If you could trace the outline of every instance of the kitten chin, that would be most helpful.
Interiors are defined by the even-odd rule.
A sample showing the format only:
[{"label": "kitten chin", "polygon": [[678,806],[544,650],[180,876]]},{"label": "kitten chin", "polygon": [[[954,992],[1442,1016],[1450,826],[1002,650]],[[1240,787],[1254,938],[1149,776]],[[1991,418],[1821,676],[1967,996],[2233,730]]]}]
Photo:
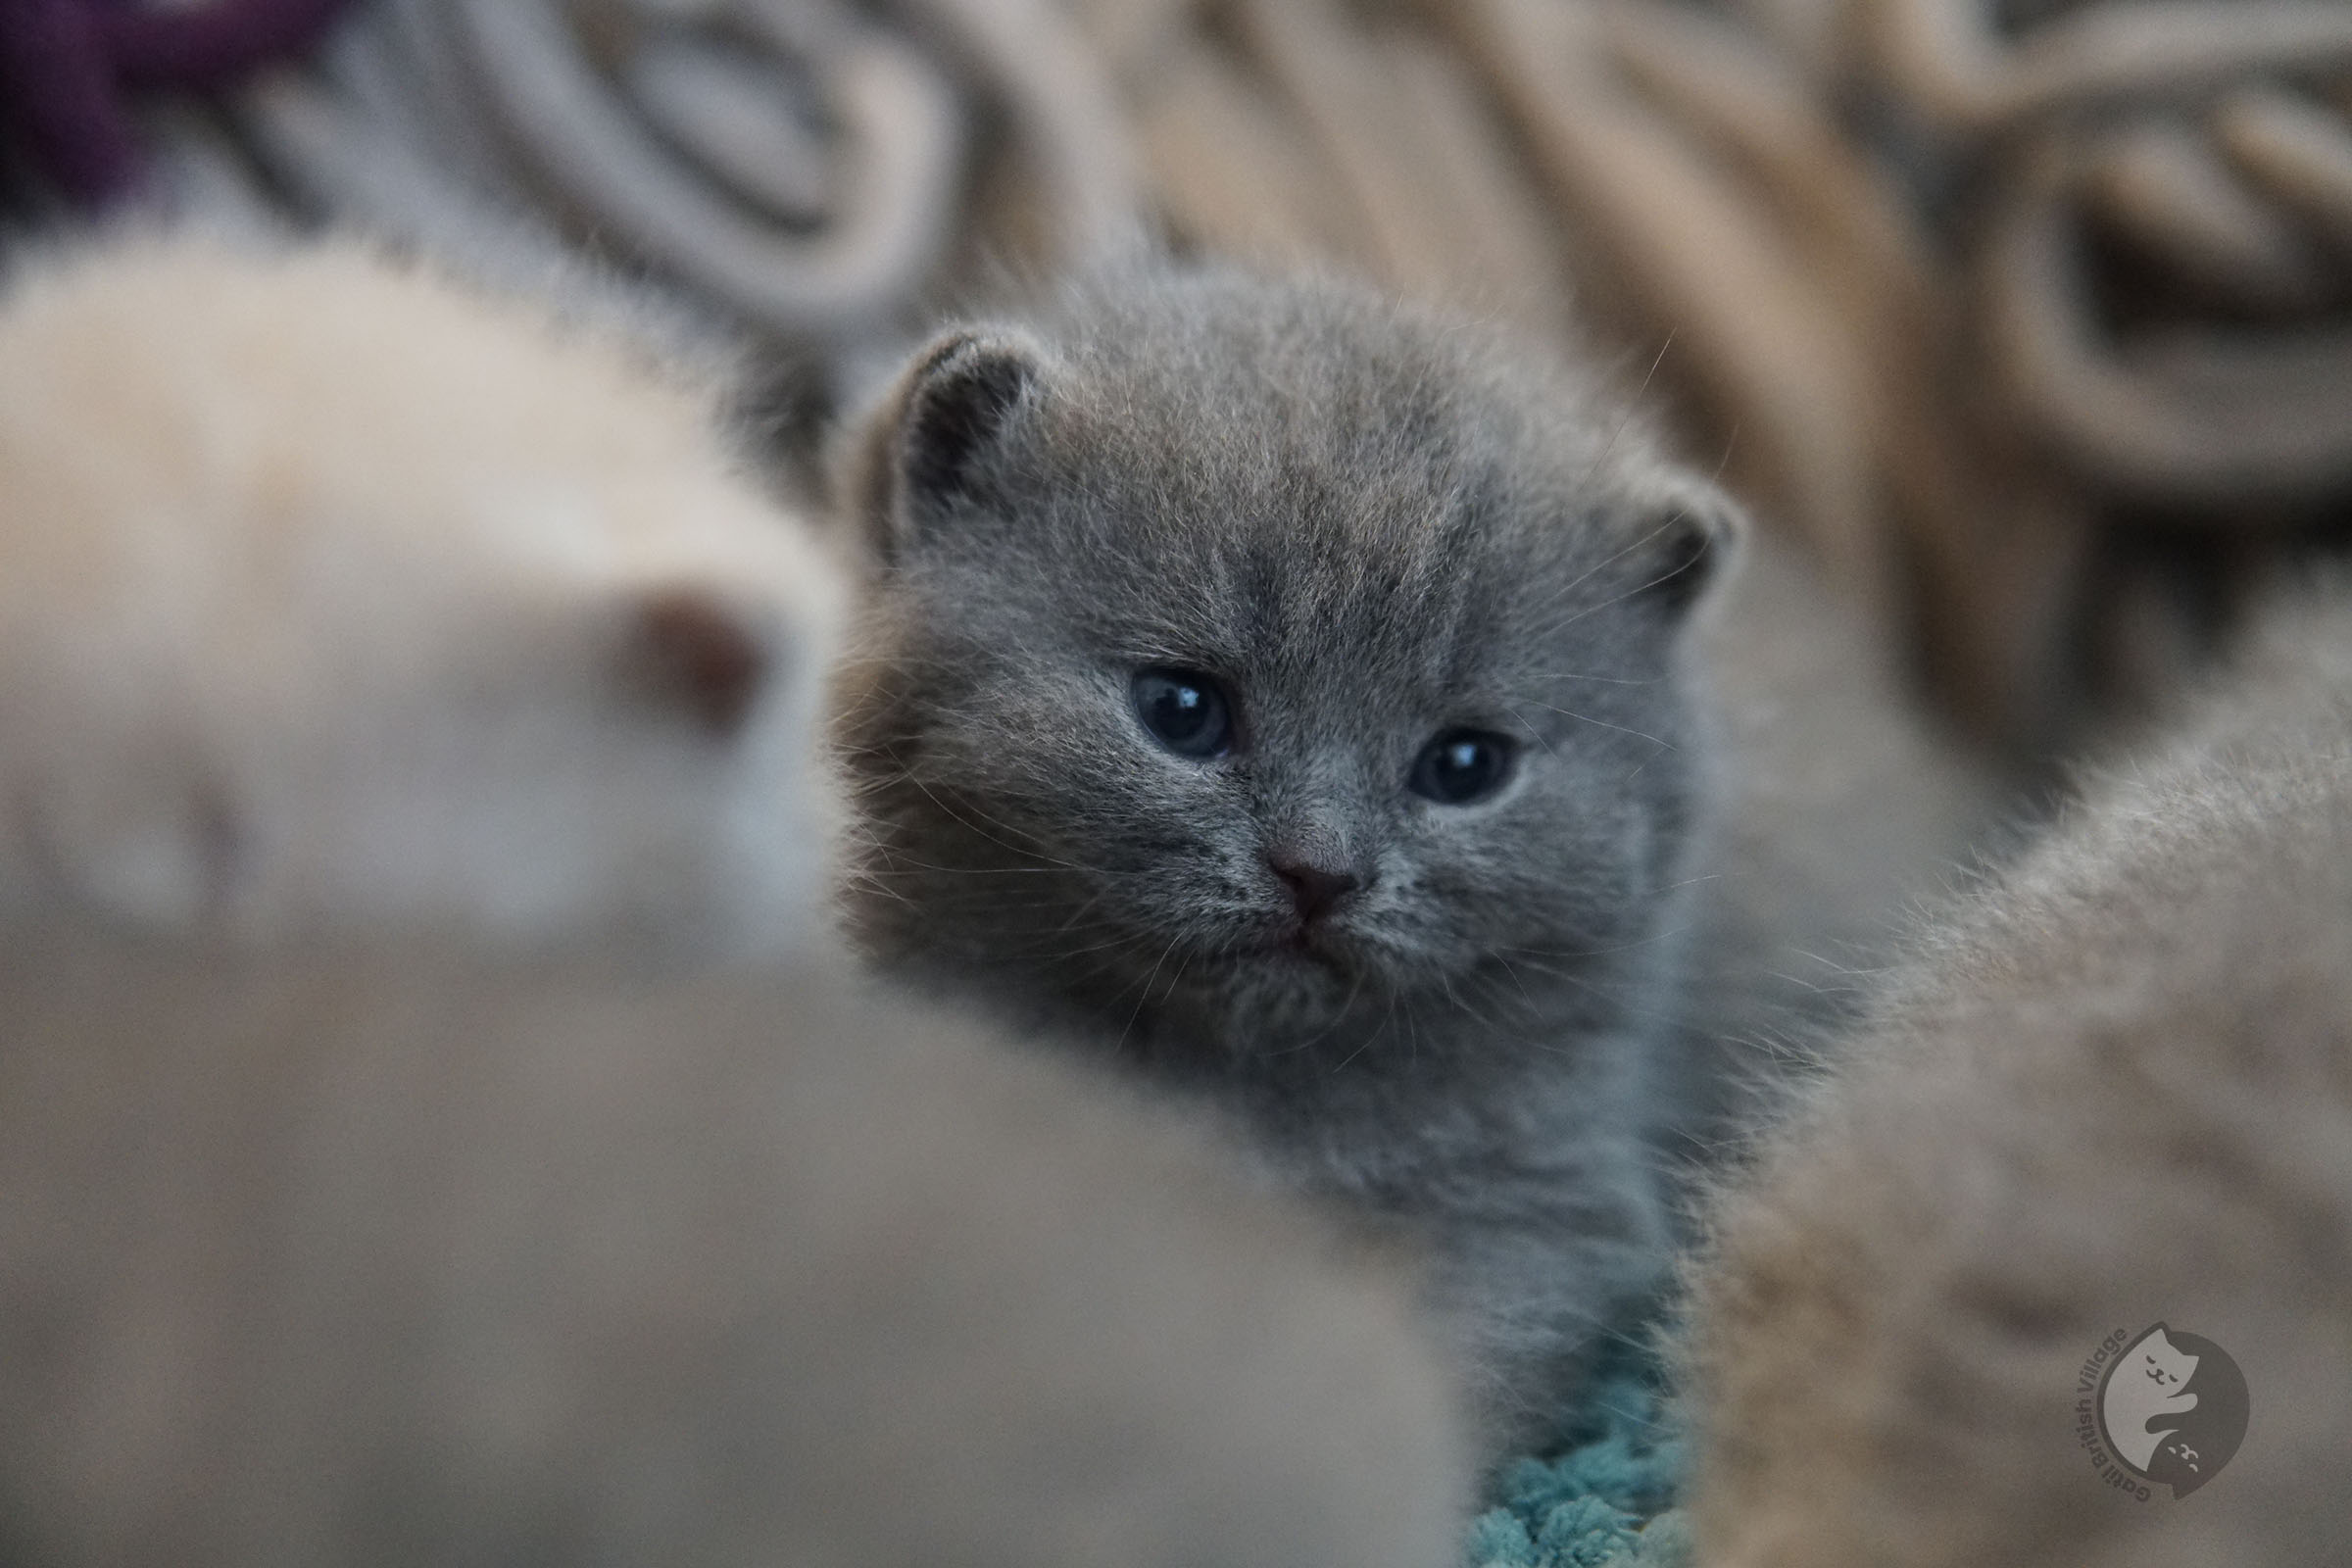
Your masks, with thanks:
[{"label": "kitten chin", "polygon": [[0,1547],[24,1568],[149,1562],[214,1568],[379,1563],[1151,1565],[1425,1568],[1453,1558],[1467,1476],[1450,1384],[1387,1259],[1342,1253],[1325,1225],[1243,1180],[1222,1145],[1185,1117],[801,960],[681,975],[633,948],[494,966],[445,946],[306,944],[294,952],[125,939],[57,924],[10,926],[0,960]]},{"label": "kitten chin", "polygon": [[[1471,325],[1424,317],[1341,283],[1147,270],[1086,282],[1033,318],[956,328],[921,352],[845,448],[839,495],[869,546],[866,587],[836,702],[836,736],[855,785],[858,847],[844,897],[862,948],[889,972],[1064,1032],[1083,1049],[1222,1104],[1285,1179],[1429,1237],[1442,1259],[1436,1293],[1478,1370],[1491,1452],[1541,1440],[1566,1415],[1592,1348],[1659,1285],[1670,1229],[1659,1171],[1708,1118],[1720,1041],[1786,1021],[1749,993],[1833,919],[1788,919],[1730,956],[1691,951],[1694,930],[1726,954],[1755,919],[1712,891],[1767,828],[1712,851],[1717,730],[1693,624],[1705,617],[1742,530],[1724,496],[1663,459],[1629,414],[1568,368],[1535,364]],[[1878,691],[1848,732],[1901,728]],[[1875,869],[1853,903],[1893,898]],[[1835,861],[1846,849],[1828,831],[1809,850]]]},{"label": "kitten chin", "polygon": [[229,930],[266,942],[321,928],[465,925],[509,944],[626,928],[649,940],[774,950],[808,938],[835,810],[808,741],[841,595],[836,571],[799,523],[747,481],[715,433],[716,386],[612,334],[559,322],[547,309],[472,292],[347,242],[273,249],[154,233],[25,263],[0,297],[0,462],[11,499],[0,546],[0,908],[74,906],[153,928]]},{"label": "kitten chin", "polygon": [[[2192,706],[2172,737],[2091,774],[2060,823],[1988,885],[1923,927],[1859,1027],[1834,1045],[1788,1121],[1715,1200],[1712,1245],[1694,1267],[1687,1372],[1697,1419],[1693,1506],[1702,1564],[1932,1568],[1944,1564],[2278,1565],[2336,1560],[2352,1522],[2339,1475],[2352,1436],[2352,600],[2331,592],[2273,606],[2232,673]],[[2093,1410],[2097,1363],[2154,1326],[2145,1372],[2174,1380],[2110,1398],[2103,1416],[2182,1426],[2197,1362],[2170,1345],[2189,1333],[2227,1352],[2251,1394],[2242,1453],[2177,1501],[2164,1485],[2113,1486],[2080,1437]]]}]

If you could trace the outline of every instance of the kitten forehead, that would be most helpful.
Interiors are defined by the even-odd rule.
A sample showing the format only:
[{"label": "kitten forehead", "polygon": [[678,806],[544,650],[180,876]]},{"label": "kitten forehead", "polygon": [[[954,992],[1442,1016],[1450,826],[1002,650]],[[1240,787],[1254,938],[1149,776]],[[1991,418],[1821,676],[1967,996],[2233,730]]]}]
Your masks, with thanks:
[{"label": "kitten forehead", "polygon": [[1083,590],[1097,621],[1133,637],[1164,639],[1169,657],[1230,657],[1276,675],[1288,662],[1445,687],[1515,645],[1544,637],[1640,581],[1610,567],[1660,514],[1650,440],[1621,413],[1597,414],[1590,386],[1559,368],[1522,361],[1481,328],[1444,324],[1350,287],[1271,283],[1229,272],[1203,272],[1138,289],[1115,277],[1074,287],[1035,331],[1048,356],[1029,421],[1008,436],[1004,474],[1021,503],[1007,526],[968,552],[1064,596]]},{"label": "kitten forehead", "polygon": [[1168,490],[1170,500],[1234,499],[1253,492],[1260,506],[1231,519],[1234,526],[1286,522],[1374,548],[1426,536],[1421,524],[1473,499],[1493,504],[1521,499],[1598,514],[1632,498],[1627,482],[1655,465],[1645,434],[1620,415],[1598,416],[1592,388],[1561,368],[1524,359],[1481,327],[1441,321],[1364,291],[1327,283],[1282,283],[1209,270],[1140,289],[1114,278],[1074,286],[1046,326],[1058,354],[1046,402],[1050,417],[1078,422],[1106,478],[1127,471]]}]

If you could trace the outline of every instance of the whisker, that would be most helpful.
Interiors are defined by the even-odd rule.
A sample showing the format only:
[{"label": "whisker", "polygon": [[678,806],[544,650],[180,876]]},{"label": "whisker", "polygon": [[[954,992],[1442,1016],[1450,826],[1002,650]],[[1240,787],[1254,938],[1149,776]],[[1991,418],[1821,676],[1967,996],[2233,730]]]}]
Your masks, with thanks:
[{"label": "whisker", "polygon": [[1149,999],[1152,985],[1155,980],[1160,967],[1169,954],[1173,952],[1179,939],[1172,936],[1169,942],[1153,964],[1144,983],[1143,989],[1120,1034],[1118,1048],[1123,1049]]},{"label": "whisker", "polygon": [[1667,751],[1678,750],[1673,744],[1653,735],[1627,726],[1596,718],[1591,715],[1545,704],[1538,703],[1534,706],[1555,713],[1645,740]]}]

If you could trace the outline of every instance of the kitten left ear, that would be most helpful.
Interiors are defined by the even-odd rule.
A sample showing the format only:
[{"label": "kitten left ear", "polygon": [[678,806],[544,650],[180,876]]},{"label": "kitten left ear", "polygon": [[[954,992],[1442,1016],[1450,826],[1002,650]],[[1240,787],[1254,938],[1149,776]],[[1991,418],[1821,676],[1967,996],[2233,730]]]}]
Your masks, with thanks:
[{"label": "kitten left ear", "polygon": [[643,591],[631,602],[615,673],[624,696],[655,713],[667,715],[715,740],[730,740],[740,733],[762,693],[791,654],[717,594],[699,585],[681,584]]},{"label": "kitten left ear", "polygon": [[957,329],[923,349],[892,389],[855,461],[849,493],[866,519],[869,541],[884,562],[894,562],[924,525],[985,494],[988,463],[1009,426],[1036,396],[1045,362],[1044,349],[1017,332],[1004,329]]},{"label": "kitten left ear", "polygon": [[1651,504],[1642,526],[1646,538],[1641,552],[1645,580],[1642,592],[1680,612],[1690,610],[1730,573],[1744,546],[1748,523],[1740,506],[1714,484],[1694,479],[1677,479]]}]

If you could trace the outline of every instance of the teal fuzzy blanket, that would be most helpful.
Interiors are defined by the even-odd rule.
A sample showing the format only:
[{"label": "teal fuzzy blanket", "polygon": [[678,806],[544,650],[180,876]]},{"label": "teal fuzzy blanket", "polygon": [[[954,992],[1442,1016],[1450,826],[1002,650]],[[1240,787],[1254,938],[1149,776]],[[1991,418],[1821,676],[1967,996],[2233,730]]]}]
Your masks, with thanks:
[{"label": "teal fuzzy blanket", "polygon": [[1683,1445],[1670,1420],[1664,1378],[1653,1356],[1628,1351],[1599,1370],[1588,1396],[1585,1418],[1566,1447],[1549,1459],[1521,1458],[1501,1472],[1491,1508],[1473,1521],[1464,1549],[1465,1568],[1687,1568],[1690,1556],[1683,1516],[1672,1509],[1682,1473]]}]

